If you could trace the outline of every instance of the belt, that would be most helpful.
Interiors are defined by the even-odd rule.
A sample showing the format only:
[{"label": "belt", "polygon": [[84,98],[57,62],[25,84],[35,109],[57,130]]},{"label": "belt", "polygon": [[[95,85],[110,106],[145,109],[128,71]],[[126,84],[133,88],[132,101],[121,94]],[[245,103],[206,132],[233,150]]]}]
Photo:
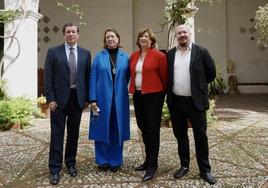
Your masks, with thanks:
[{"label": "belt", "polygon": [[184,100],[192,100],[192,96],[186,96],[174,95],[177,99]]}]

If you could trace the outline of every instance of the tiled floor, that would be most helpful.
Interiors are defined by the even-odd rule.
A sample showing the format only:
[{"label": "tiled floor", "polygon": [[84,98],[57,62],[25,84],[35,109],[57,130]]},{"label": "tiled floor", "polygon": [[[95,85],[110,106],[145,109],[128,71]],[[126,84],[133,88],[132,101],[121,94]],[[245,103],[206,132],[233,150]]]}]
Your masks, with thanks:
[{"label": "tiled floor", "polygon": [[132,135],[130,141],[125,142],[124,149],[124,165],[117,173],[99,171],[94,164],[94,157],[93,142],[88,140],[88,112],[84,112],[81,127],[78,155],[77,157],[79,173],[76,178],[72,178],[66,173],[66,169],[62,170],[60,183],[56,186],[50,186],[48,179],[49,172],[47,167],[50,131],[49,119],[36,119],[32,121],[32,125],[23,130],[0,132],[0,186],[17,187],[37,187],[41,188],[48,187],[120,187],[124,188],[135,187],[153,187],[158,188],[191,187],[220,187],[224,188],[235,187],[255,187],[268,188],[268,95],[240,95],[238,96],[222,96],[218,99],[216,111],[219,120],[209,125],[208,132],[212,173],[218,180],[217,184],[211,186],[199,178],[199,173],[195,158],[192,130],[189,128],[189,134],[191,141],[191,158],[190,171],[185,177],[180,180],[173,180],[173,174],[179,166],[177,151],[177,145],[171,129],[167,128],[161,128],[161,145],[159,159],[159,167],[156,175],[154,179],[146,183],[142,182],[143,172],[134,172],[133,167],[139,164],[143,161],[143,147],[140,135],[135,123],[135,119],[132,117],[131,130]]}]

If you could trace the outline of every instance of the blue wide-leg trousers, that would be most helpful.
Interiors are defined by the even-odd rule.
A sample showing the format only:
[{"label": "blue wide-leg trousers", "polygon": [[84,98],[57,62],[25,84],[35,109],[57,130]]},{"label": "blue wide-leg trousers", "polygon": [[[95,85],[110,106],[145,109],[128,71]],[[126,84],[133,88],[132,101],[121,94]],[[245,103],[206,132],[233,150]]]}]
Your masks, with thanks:
[{"label": "blue wide-leg trousers", "polygon": [[95,141],[95,154],[96,164],[100,166],[106,165],[112,167],[121,166],[123,163],[123,143],[119,143],[118,125],[117,122],[116,113],[116,109],[113,101],[112,107],[109,130],[110,142],[109,144],[103,142]]}]

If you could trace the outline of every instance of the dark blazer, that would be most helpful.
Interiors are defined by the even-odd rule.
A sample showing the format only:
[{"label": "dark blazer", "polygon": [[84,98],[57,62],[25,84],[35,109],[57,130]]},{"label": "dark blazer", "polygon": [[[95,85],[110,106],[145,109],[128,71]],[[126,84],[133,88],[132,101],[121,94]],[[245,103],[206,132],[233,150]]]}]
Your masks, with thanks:
[{"label": "dark blazer", "polygon": [[[194,44],[192,44],[191,54],[190,61],[190,69],[191,87],[191,91],[193,100],[196,106],[199,110],[206,110],[209,108],[208,93],[208,84],[213,81],[216,76],[216,70],[214,61],[210,55],[207,49],[204,48]],[[177,49],[176,47],[172,49],[167,53],[168,67],[168,89],[167,102],[169,106],[172,106],[173,87],[174,77],[174,64],[175,54]]]},{"label": "dark blazer", "polygon": [[[67,103],[69,98],[70,86],[70,72],[66,55],[65,44],[63,44],[58,46],[50,48],[48,51],[45,63],[45,84],[46,98],[48,103],[52,101],[56,101],[59,109],[63,109]],[[88,95],[89,89],[88,90],[89,84],[88,80],[91,66],[91,56],[90,51],[84,49],[78,46],[77,47],[77,80],[77,100],[80,108],[83,108],[85,104],[89,99]]]}]

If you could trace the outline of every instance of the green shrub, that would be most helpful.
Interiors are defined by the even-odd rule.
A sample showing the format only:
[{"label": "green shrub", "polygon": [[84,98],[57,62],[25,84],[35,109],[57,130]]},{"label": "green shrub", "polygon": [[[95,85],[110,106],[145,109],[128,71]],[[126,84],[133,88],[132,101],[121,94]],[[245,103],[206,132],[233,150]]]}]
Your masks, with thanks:
[{"label": "green shrub", "polygon": [[3,100],[8,98],[6,90],[7,90],[6,87],[6,81],[4,80],[0,80],[0,100]]},{"label": "green shrub", "polygon": [[[216,101],[216,97],[212,98],[214,99],[209,99],[209,108],[206,112],[207,120],[208,124],[212,123],[213,121],[217,120],[217,118],[214,112],[216,104],[215,105]],[[163,106],[162,113],[162,122],[165,123],[168,121],[170,121],[170,115],[167,105],[166,101],[165,101]]]},{"label": "green shrub", "polygon": [[11,128],[12,124],[10,121],[9,117],[10,117],[11,112],[11,108],[7,101],[3,100],[0,100],[0,129],[2,130],[6,130]]},{"label": "green shrub", "polygon": [[221,94],[223,94],[226,87],[219,71],[219,64],[216,64],[216,77],[208,86],[208,90],[210,98],[211,97]]},{"label": "green shrub", "polygon": [[0,100],[0,128],[1,130],[5,130],[10,129],[13,124],[18,123],[23,127],[29,124],[30,119],[33,117],[34,108],[31,100],[24,98],[14,98],[16,99],[8,100]]},{"label": "green shrub", "polygon": [[216,98],[212,99],[209,100],[209,105],[210,105],[208,110],[206,112],[207,120],[208,124],[212,123],[213,121],[217,120],[217,118],[214,112],[215,112],[215,108],[216,104],[215,105],[216,101]]},{"label": "green shrub", "polygon": [[164,104],[162,110],[161,125],[165,127],[169,127],[170,125],[170,123],[168,123],[172,120],[171,119],[168,107],[165,99]]},{"label": "green shrub", "polygon": [[168,107],[166,102],[165,100],[162,110],[162,121],[169,121],[170,119],[170,115]]}]

